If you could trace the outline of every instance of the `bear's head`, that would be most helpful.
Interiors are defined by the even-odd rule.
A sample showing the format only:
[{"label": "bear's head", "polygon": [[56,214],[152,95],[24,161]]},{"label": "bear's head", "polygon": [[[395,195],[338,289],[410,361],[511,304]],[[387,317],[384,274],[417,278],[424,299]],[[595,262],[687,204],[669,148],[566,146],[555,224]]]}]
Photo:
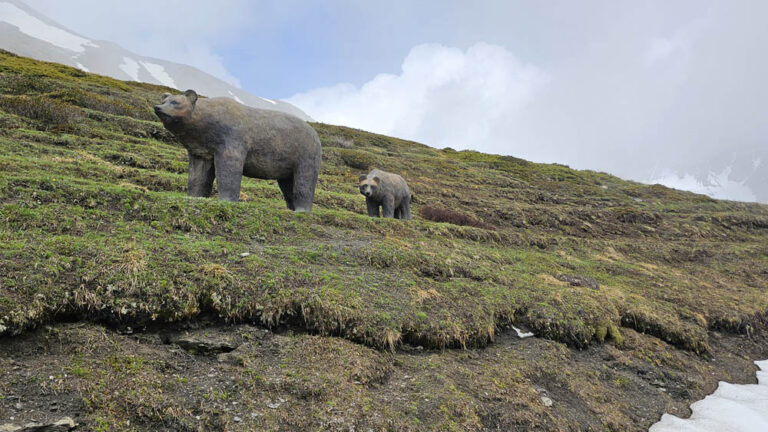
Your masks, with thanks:
[{"label": "bear's head", "polygon": [[360,181],[359,188],[360,191],[364,196],[369,197],[375,196],[378,191],[380,180],[378,176],[374,176],[373,178],[368,178],[368,176],[362,173],[359,178]]},{"label": "bear's head", "polygon": [[190,117],[193,113],[198,96],[196,92],[192,90],[188,90],[181,95],[172,95],[168,93],[163,94],[160,104],[153,107],[156,114],[166,126],[179,123],[185,119]]}]

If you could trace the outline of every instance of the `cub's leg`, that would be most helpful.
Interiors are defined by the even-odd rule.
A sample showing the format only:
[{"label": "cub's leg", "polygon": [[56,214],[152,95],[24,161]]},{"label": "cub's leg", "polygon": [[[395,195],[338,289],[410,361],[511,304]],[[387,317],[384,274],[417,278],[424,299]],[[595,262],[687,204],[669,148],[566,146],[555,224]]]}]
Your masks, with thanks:
[{"label": "cub's leg", "polygon": [[367,212],[367,214],[371,217],[380,217],[380,214],[379,203],[369,198],[366,198]]},{"label": "cub's leg", "polygon": [[394,198],[390,196],[385,198],[382,202],[382,216],[385,218],[394,218]]},{"label": "cub's leg", "polygon": [[242,177],[245,159],[245,150],[236,145],[226,144],[215,153],[214,158],[215,174],[218,184],[219,199],[223,200],[237,202],[239,198]]},{"label": "cub's leg", "polygon": [[291,210],[295,210],[294,203],[294,196],[293,192],[294,182],[292,177],[287,179],[282,179],[278,180],[278,184],[281,190],[285,200],[287,207]]},{"label": "cub's leg", "polygon": [[213,182],[215,175],[213,160],[206,160],[189,155],[189,160],[187,192],[188,196],[197,197],[210,197],[212,190]]}]

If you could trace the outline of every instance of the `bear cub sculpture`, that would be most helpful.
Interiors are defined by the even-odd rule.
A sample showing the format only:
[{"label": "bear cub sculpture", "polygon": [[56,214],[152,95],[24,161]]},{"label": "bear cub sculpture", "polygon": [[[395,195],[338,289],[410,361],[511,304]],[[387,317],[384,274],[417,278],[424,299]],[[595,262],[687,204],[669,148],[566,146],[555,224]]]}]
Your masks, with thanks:
[{"label": "bear cub sculpture", "polygon": [[361,193],[366,197],[367,211],[368,215],[372,217],[379,217],[381,208],[381,215],[385,218],[393,218],[411,220],[410,207],[411,195],[407,184],[403,178],[399,175],[385,172],[374,168],[369,174],[361,174],[359,178],[360,182],[359,187]]},{"label": "bear cub sculpture", "polygon": [[161,104],[154,106],[154,111],[169,131],[179,138],[189,155],[188,196],[207,197],[211,195],[214,178],[218,180],[219,199],[238,202],[242,176],[261,179],[276,179],[288,208],[296,211],[311,212],[322,156],[320,140],[314,129],[300,118],[281,112],[251,108],[228,98],[199,99],[195,91],[189,90],[180,95],[163,94]]}]

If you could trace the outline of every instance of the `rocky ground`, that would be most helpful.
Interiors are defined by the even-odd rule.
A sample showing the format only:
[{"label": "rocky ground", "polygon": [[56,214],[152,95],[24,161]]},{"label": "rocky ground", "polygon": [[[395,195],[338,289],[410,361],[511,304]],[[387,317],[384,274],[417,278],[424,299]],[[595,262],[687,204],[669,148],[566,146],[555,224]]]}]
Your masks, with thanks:
[{"label": "rocky ground", "polygon": [[236,431],[245,430],[477,430],[498,431],[556,430],[560,431],[645,430],[665,411],[680,416],[689,415],[689,404],[714,390],[719,380],[744,383],[755,382],[755,368],[749,359],[768,356],[767,339],[712,333],[711,358],[677,350],[653,337],[627,330],[621,349],[608,344],[577,350],[549,340],[533,337],[521,339],[511,330],[502,331],[494,344],[482,349],[429,350],[418,346],[404,346],[393,352],[376,350],[339,338],[312,335],[286,328],[272,330],[248,325],[196,324],[170,329],[126,333],[91,324],[77,323],[51,326],[0,343],[0,420],[15,425],[52,423],[70,417],[80,430]]}]

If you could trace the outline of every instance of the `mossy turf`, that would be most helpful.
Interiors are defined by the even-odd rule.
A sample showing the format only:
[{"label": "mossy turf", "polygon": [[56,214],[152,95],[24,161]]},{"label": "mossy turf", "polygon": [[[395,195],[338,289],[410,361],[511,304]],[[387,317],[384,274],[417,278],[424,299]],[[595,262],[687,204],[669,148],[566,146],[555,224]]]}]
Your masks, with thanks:
[{"label": "mossy turf", "polygon": [[[763,205],[721,201],[660,186],[633,183],[605,174],[468,151],[438,150],[420,144],[342,127],[313,123],[324,144],[324,158],[313,215],[288,212],[274,181],[244,179],[240,203],[186,197],[186,151],[154,119],[150,108],[165,88],[110,79],[0,52],[0,332],[14,334],[39,325],[73,317],[132,327],[193,319],[200,314],[213,314],[228,322],[257,322],[271,327],[290,322],[322,335],[337,335],[375,347],[396,348],[402,344],[441,347],[481,346],[491,342],[497,329],[511,323],[525,324],[539,336],[580,347],[605,341],[620,342],[622,326],[649,333],[684,349],[706,354],[710,328],[740,333],[764,331],[768,309],[768,209]],[[412,221],[372,219],[364,215],[364,201],[356,190],[357,167],[375,162],[379,168],[403,175],[412,187],[417,215],[420,205],[454,209],[493,228],[485,229],[437,223],[418,218]],[[562,274],[593,278],[600,288],[573,285],[559,281]]]},{"label": "mossy turf", "polygon": [[[720,379],[754,375],[746,367],[748,354],[764,355],[768,305],[768,211],[763,205],[720,201],[659,186],[628,182],[606,174],[468,151],[439,150],[416,143],[337,126],[314,123],[323,143],[323,165],[312,215],[288,212],[275,181],[244,179],[240,203],[186,197],[186,152],[155,118],[150,108],[167,88],[115,80],[0,52],[0,336],[0,395],[15,394],[37,400],[39,411],[15,414],[11,399],[0,398],[0,417],[50,415],[49,403],[77,412],[90,430],[519,430],[643,430],[665,410],[682,414],[691,399],[703,396]],[[275,334],[252,328],[225,330],[248,340],[224,363],[179,351],[152,338],[156,328],[196,326],[200,320],[220,324],[248,323],[279,330],[291,327],[300,334]],[[405,176],[414,196],[413,221],[370,219],[357,189],[357,176],[375,166]],[[447,209],[478,227],[439,223],[419,217],[421,208]],[[63,321],[92,321],[125,332],[149,329],[135,340],[94,326],[41,327]],[[538,338],[518,340],[504,329],[511,323],[532,330]]]}]

